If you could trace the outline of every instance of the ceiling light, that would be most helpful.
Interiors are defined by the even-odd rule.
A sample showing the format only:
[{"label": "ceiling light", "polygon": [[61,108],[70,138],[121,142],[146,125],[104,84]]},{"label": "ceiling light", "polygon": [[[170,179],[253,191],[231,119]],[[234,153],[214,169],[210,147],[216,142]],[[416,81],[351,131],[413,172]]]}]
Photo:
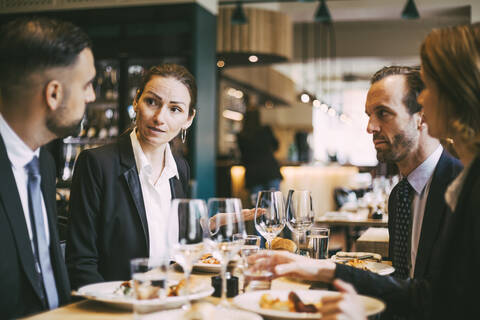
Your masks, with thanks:
[{"label": "ceiling light", "polygon": [[414,2],[414,0],[408,0],[402,12],[402,18],[407,19],[417,19],[420,17],[416,6]]},{"label": "ceiling light", "polygon": [[337,116],[336,115],[336,110],[332,108],[331,107],[328,111],[328,115],[331,117]]},{"label": "ceiling light", "polygon": [[324,103],[320,105],[320,107],[321,111],[326,112],[327,112],[329,108],[327,104]]},{"label": "ceiling light", "polygon": [[300,95],[300,99],[302,103],[309,103],[310,101],[310,97],[308,93],[304,92]]},{"label": "ceiling light", "polygon": [[326,0],[320,0],[320,4],[317,10],[316,11],[314,18],[314,21],[317,22],[328,23],[332,21],[330,13],[328,8],[326,4]]},{"label": "ceiling light", "polygon": [[222,68],[225,66],[225,61],[221,60],[218,60],[217,65],[217,67]]},{"label": "ceiling light", "polygon": [[248,60],[253,63],[259,62],[258,61],[258,57],[256,55],[253,55],[249,56]]},{"label": "ceiling light", "polygon": [[248,21],[244,11],[242,5],[240,1],[238,1],[234,10],[231,17],[231,23],[235,25],[244,24],[246,24]]},{"label": "ceiling light", "polygon": [[244,117],[242,113],[235,111],[230,110],[226,109],[228,110],[224,110],[222,114],[225,118],[235,121],[242,121]]}]

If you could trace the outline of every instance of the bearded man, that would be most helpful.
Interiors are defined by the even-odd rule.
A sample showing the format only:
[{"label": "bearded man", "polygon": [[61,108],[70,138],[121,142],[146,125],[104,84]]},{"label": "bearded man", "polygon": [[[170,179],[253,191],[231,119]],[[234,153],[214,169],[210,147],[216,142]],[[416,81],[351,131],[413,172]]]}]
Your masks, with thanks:
[{"label": "bearded man", "polygon": [[7,319],[21,317],[48,309],[53,309],[70,301],[70,288],[67,271],[58,240],[55,195],[55,168],[52,157],[42,146],[54,139],[77,134],[87,104],[96,98],[91,84],[95,76],[94,60],[88,36],[77,27],[69,23],[46,18],[19,18],[0,27],[0,117],[0,254],[2,258],[0,265],[0,317]]}]

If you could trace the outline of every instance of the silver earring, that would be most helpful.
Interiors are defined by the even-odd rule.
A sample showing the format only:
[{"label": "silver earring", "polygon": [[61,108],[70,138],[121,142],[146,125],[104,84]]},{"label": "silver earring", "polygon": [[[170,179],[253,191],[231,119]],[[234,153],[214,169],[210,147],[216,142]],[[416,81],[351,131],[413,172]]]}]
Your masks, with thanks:
[{"label": "silver earring", "polygon": [[185,143],[186,137],[186,131],[188,131],[184,128],[182,128],[181,131],[181,137],[182,143]]}]

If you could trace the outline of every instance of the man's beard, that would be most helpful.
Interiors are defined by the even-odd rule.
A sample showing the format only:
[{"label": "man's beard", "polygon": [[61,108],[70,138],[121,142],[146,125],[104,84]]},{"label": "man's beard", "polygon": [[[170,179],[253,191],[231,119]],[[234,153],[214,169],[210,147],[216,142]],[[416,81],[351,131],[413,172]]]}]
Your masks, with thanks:
[{"label": "man's beard", "polygon": [[80,132],[81,128],[82,118],[73,121],[68,124],[63,124],[62,120],[68,117],[69,110],[67,110],[67,106],[66,101],[68,101],[68,95],[65,95],[64,101],[59,107],[56,111],[49,115],[46,120],[46,124],[47,128],[59,138],[63,138],[69,136],[77,136]]},{"label": "man's beard", "polygon": [[395,135],[392,143],[388,143],[389,149],[377,150],[377,161],[384,163],[386,162],[391,163],[397,163],[405,158],[414,145],[413,140],[408,138],[405,133],[400,133]]}]

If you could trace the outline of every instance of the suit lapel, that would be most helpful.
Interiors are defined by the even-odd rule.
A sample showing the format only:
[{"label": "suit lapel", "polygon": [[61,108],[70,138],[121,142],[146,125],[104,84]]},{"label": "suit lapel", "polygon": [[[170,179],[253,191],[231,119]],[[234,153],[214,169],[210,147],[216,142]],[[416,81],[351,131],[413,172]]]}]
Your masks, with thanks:
[{"label": "suit lapel", "polygon": [[132,197],[140,219],[146,243],[147,252],[149,252],[149,234],[146,213],[140,182],[130,138],[130,130],[128,132],[119,137],[118,143],[119,145],[120,161],[126,170],[123,172],[123,176],[129,189],[130,193]]},{"label": "suit lapel", "polygon": [[452,176],[451,162],[447,157],[447,155],[443,152],[434,172],[425,208],[417,254],[414,275],[416,277],[421,277],[425,274],[435,242],[441,229],[442,224],[444,220],[447,209],[445,201],[442,201],[446,189],[451,180]]},{"label": "suit lapel", "polygon": [[[52,264],[54,271],[55,278],[60,300],[61,303],[68,300],[68,297],[70,293],[70,289],[63,256],[60,247],[57,231],[57,227],[56,204],[54,200],[54,195],[56,192],[54,182],[54,173],[47,162],[45,151],[42,147],[40,155],[41,188],[46,209],[49,228],[50,240],[50,248]],[[49,179],[53,180],[49,183]]]},{"label": "suit lapel", "polygon": [[29,236],[22,206],[14,176],[11,168],[11,164],[8,158],[5,146],[2,138],[0,135],[0,176],[2,176],[2,183],[0,183],[0,198],[3,203],[4,210],[10,223],[11,229],[16,242],[17,249],[23,269],[34,290],[41,301],[43,301],[40,297],[42,297],[40,284],[38,276],[34,268],[35,263],[33,253]]},{"label": "suit lapel", "polygon": [[[172,199],[179,198],[185,198],[185,195],[186,196],[181,183],[179,179],[177,177],[173,177],[169,179],[170,185]],[[186,219],[185,215],[184,215],[179,212],[178,216],[179,230],[179,237],[185,234],[186,230],[186,224],[185,219]]]}]

